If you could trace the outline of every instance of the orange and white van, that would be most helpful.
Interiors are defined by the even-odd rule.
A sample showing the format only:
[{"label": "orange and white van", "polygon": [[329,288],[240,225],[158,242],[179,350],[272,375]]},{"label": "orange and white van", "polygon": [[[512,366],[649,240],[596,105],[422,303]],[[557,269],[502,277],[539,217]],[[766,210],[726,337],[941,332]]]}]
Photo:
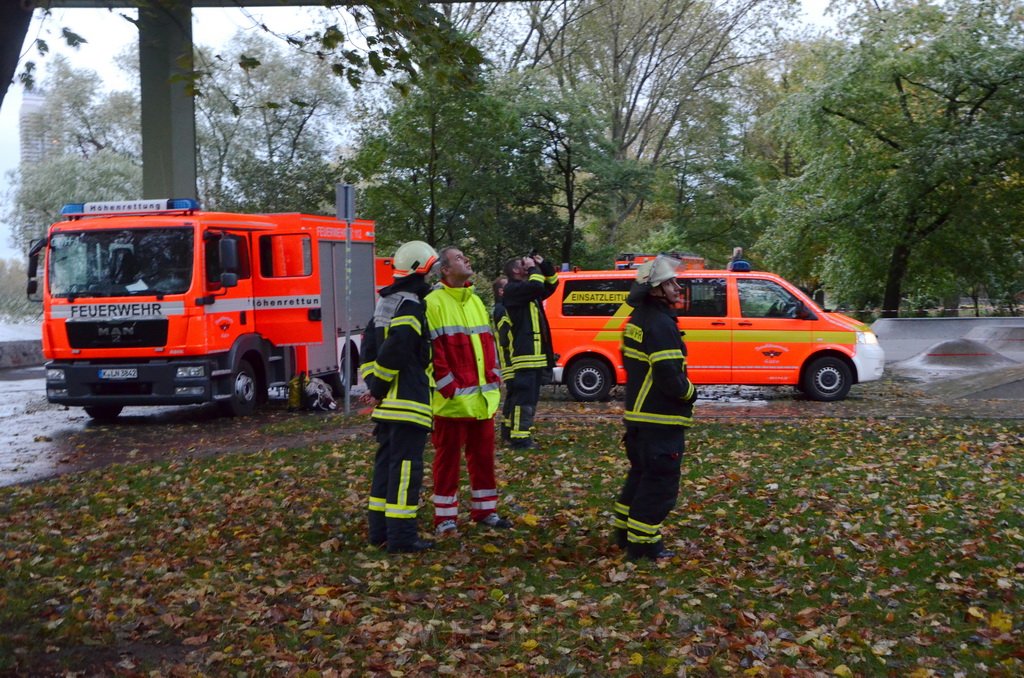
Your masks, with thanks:
[{"label": "orange and white van", "polygon": [[[777,275],[759,271],[685,270],[678,275],[683,294],[677,320],[688,349],[688,375],[694,384],[787,385],[797,386],[811,399],[825,401],[843,400],[853,384],[880,379],[883,373],[884,352],[868,326],[852,318],[820,308],[803,292]],[[583,402],[605,399],[614,385],[626,383],[620,348],[621,332],[632,310],[624,301],[635,276],[634,270],[560,272],[559,287],[544,303],[552,334],[553,350],[559,356],[554,372],[555,383],[565,384],[573,397]]]},{"label": "orange and white van", "polygon": [[374,302],[374,223],[303,214],[245,214],[201,211],[194,200],[125,201],[68,205],[62,211],[66,219],[51,225],[46,238],[33,245],[29,261],[29,293],[43,302],[42,350],[46,361],[46,389],[49,402],[81,406],[96,419],[116,418],[124,406],[217,403],[229,414],[248,414],[271,393],[280,394],[299,375],[323,378],[337,392],[354,381],[359,335],[372,314]]}]

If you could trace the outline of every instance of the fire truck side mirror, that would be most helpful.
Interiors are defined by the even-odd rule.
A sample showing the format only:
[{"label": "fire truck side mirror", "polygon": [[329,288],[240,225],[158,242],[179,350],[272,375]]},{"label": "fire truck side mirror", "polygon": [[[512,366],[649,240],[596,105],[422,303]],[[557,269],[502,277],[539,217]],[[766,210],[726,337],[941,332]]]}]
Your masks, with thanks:
[{"label": "fire truck side mirror", "polygon": [[28,255],[26,295],[29,300],[36,302],[41,302],[42,298],[40,293],[38,281],[38,269],[39,255],[46,243],[45,238],[32,241]]},{"label": "fire truck side mirror", "polygon": [[237,286],[238,280],[239,257],[237,240],[234,237],[226,236],[219,240],[219,254],[222,272],[220,276],[220,283],[225,288]]}]

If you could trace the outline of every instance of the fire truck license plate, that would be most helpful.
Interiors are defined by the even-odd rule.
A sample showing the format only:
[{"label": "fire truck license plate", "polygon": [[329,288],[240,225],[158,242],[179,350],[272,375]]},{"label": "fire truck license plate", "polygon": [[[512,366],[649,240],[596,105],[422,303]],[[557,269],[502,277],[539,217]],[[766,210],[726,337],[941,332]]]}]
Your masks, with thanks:
[{"label": "fire truck license plate", "polygon": [[137,368],[111,368],[109,369],[99,369],[99,378],[109,380],[114,380],[137,379]]}]

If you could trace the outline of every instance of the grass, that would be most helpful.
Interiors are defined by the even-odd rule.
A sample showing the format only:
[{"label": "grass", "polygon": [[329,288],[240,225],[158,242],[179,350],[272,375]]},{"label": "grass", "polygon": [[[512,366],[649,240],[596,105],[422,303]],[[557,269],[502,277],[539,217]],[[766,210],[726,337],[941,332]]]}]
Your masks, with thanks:
[{"label": "grass", "polygon": [[[463,524],[459,536],[420,556],[390,557],[364,544],[365,499],[373,453],[370,435],[338,433],[339,443],[273,453],[226,455],[180,463],[117,466],[28,486],[0,489],[0,673],[36,675],[69,671],[111,675],[720,675],[1018,675],[1024,672],[1024,422],[828,419],[788,423],[702,423],[690,433],[678,505],[666,521],[665,538],[679,556],[656,564],[627,562],[607,541],[610,509],[625,469],[618,422],[590,421],[543,425],[541,451],[498,451],[503,513],[517,520],[515,530],[499,533]],[[342,417],[309,417],[321,429],[341,426]],[[431,509],[419,512],[422,531],[430,530]]]}]

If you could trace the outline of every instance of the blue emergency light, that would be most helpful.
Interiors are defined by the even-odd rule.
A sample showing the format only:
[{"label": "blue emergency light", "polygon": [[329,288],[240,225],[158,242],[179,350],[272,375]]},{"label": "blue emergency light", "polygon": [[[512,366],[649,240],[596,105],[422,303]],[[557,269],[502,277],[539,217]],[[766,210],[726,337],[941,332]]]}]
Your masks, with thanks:
[{"label": "blue emergency light", "polygon": [[66,204],[61,208],[60,215],[67,216],[106,215],[155,213],[173,211],[192,211],[200,209],[199,201],[188,198],[181,198],[179,199],[147,199],[120,201],[106,201]]}]

